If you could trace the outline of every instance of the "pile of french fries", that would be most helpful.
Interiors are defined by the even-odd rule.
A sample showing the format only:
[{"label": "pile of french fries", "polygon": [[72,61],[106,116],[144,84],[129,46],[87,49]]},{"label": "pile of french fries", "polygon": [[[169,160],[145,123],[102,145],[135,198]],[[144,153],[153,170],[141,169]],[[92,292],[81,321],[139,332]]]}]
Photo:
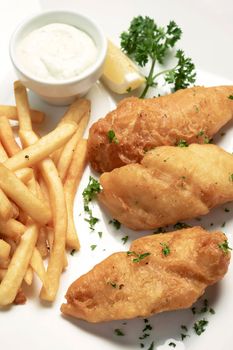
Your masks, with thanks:
[{"label": "pile of french fries", "polygon": [[[23,282],[31,286],[34,273],[39,277],[42,285],[39,298],[51,302],[55,299],[59,285],[61,273],[67,267],[66,248],[78,250],[80,246],[74,223],[73,212],[74,197],[86,164],[86,140],[82,138],[90,116],[90,102],[85,99],[76,100],[70,107],[55,129],[41,138],[33,131],[32,123],[42,123],[44,115],[41,111],[30,110],[26,89],[18,80],[14,85],[16,107],[10,106],[0,106],[0,282],[0,307],[14,303],[21,304],[27,300],[22,288]],[[10,120],[18,120],[18,134],[21,146],[16,142]]]}]

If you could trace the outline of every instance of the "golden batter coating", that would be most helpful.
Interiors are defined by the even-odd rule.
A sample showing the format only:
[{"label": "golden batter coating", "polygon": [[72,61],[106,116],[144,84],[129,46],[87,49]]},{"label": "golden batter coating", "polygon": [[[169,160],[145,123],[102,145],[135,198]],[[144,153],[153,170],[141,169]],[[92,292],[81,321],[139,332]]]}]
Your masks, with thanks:
[{"label": "golden batter coating", "polygon": [[150,151],[145,155],[140,164],[130,164],[101,175],[100,182],[103,189],[98,197],[113,217],[128,227],[135,230],[145,230],[168,225],[181,221],[194,218],[208,213],[210,209],[216,206],[233,200],[233,156],[217,146],[211,144],[205,145],[193,144],[187,147],[160,146]]},{"label": "golden batter coating", "polygon": [[[179,140],[185,140],[188,144],[193,143],[203,143],[212,138],[215,133],[233,117],[233,101],[227,97],[233,94],[233,86],[221,86],[217,87],[195,87],[177,91],[177,92],[163,97],[148,99],[141,99],[134,97],[125,99],[119,103],[118,107],[104,118],[93,124],[90,130],[88,144],[88,156],[92,167],[99,172],[110,171],[115,168],[131,163],[140,162],[145,152],[157,146],[168,145],[176,145]],[[108,130],[113,130],[119,143],[110,142],[108,135]]]},{"label": "golden batter coating", "polygon": [[220,247],[226,240],[226,236],[220,232],[209,233],[200,227],[194,227],[165,234],[152,235],[137,239],[131,244],[129,256],[126,252],[115,253],[94,267],[91,271],[77,279],[69,288],[66,295],[67,303],[61,306],[61,312],[94,323],[98,322],[139,317],[145,317],[165,311],[188,308],[204,293],[206,287],[221,280],[227,271],[231,254]]}]

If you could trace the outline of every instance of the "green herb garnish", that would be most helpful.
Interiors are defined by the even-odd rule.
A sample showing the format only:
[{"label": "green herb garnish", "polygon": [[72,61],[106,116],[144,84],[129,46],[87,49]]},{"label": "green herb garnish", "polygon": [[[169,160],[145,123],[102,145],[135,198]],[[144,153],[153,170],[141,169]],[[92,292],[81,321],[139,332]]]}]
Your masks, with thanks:
[{"label": "green herb garnish", "polygon": [[109,221],[109,224],[112,224],[118,231],[120,229],[121,225],[121,224],[118,220],[114,219],[113,219]]},{"label": "green herb garnish", "polygon": [[188,331],[187,326],[183,325],[181,325],[181,329],[182,329],[187,332]]},{"label": "green herb garnish", "polygon": [[74,249],[72,249],[70,253],[72,256],[76,253],[76,250]]},{"label": "green herb garnish", "polygon": [[154,348],[154,343],[153,341],[148,349],[149,350],[153,350]]},{"label": "green herb garnish", "polygon": [[228,98],[232,100],[233,100],[233,95],[229,95]]},{"label": "green herb garnish", "polygon": [[144,98],[149,88],[157,85],[156,80],[158,76],[163,75],[165,76],[165,81],[170,84],[173,84],[175,91],[179,89],[186,88],[191,83],[195,82],[195,77],[196,75],[194,71],[195,67],[190,58],[186,58],[183,51],[181,50],[176,51],[175,58],[177,58],[177,63],[175,67],[156,73],[154,73],[155,66],[157,62],[163,64],[170,49],[173,48],[176,43],[180,38],[182,33],[181,29],[177,25],[174,21],[170,21],[166,27],[158,27],[154,20],[147,16],[144,17],[138,16],[131,21],[128,31],[123,32],[121,35],[121,49],[132,58],[139,66],[143,67],[150,61],[150,70],[148,76],[146,76],[146,82],[145,87],[140,97]]},{"label": "green herb garnish", "polygon": [[170,342],[168,345],[172,347],[176,347],[176,344],[174,342]]},{"label": "green herb garnish", "polygon": [[162,252],[164,255],[164,256],[168,256],[170,254],[170,250],[169,246],[165,243],[161,243],[159,244],[163,247]]},{"label": "green herb garnish", "polygon": [[179,222],[177,222],[174,226],[173,225],[174,229],[178,230],[191,227],[191,226],[185,223]]},{"label": "green herb garnish", "polygon": [[90,247],[92,251],[96,249],[95,248],[98,246],[96,245],[91,245]]},{"label": "green herb garnish", "polygon": [[226,239],[223,243],[219,244],[218,243],[218,247],[225,253],[229,253],[227,252],[231,250],[233,249],[230,247],[229,248],[228,242]]},{"label": "green herb garnish", "polygon": [[107,134],[108,138],[110,143],[113,143],[118,144],[119,142],[116,136],[114,131],[113,130],[109,130]]},{"label": "green herb garnish", "polygon": [[123,330],[117,329],[114,330],[114,331],[117,336],[124,336],[125,334],[121,331]]},{"label": "green herb garnish", "polygon": [[178,141],[176,145],[176,146],[181,147],[188,147],[188,143],[184,140],[182,140],[182,139]]},{"label": "green herb garnish", "polygon": [[100,192],[101,190],[100,183],[95,179],[91,176],[89,178],[89,182],[87,186],[84,190],[82,194],[84,203],[84,208],[85,212],[89,215],[89,219],[85,219],[89,224],[90,229],[93,230],[95,225],[99,220],[98,218],[94,217],[93,218],[92,211],[89,207],[89,203],[95,198],[96,194]]},{"label": "green herb garnish", "polygon": [[135,263],[138,263],[139,262],[151,254],[152,253],[147,252],[142,254],[139,254],[134,251],[127,251],[127,254],[128,256],[132,255],[130,256],[135,256],[132,261]]},{"label": "green herb garnish", "polygon": [[128,235],[121,238],[121,240],[123,241],[123,245],[124,243],[125,245],[128,240],[129,236]]},{"label": "green herb garnish", "polygon": [[195,322],[193,327],[197,335],[201,335],[206,329],[207,324],[208,326],[208,321],[204,319],[200,320],[196,322]]},{"label": "green herb garnish", "polygon": [[232,183],[233,181],[233,172],[231,175],[230,173],[229,179]]}]

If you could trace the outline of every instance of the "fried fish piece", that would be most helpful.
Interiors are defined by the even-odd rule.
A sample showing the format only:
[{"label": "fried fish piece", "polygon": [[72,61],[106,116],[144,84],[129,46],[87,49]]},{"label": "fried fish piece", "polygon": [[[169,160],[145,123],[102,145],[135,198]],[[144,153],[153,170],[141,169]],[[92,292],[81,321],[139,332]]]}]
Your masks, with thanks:
[{"label": "fried fish piece", "polygon": [[[177,91],[178,92],[157,98],[145,99],[141,99],[133,97],[122,100],[114,111],[108,113],[106,117],[94,123],[89,132],[88,147],[88,157],[93,169],[101,173],[131,163],[140,162],[146,151],[158,146],[167,145],[175,145],[181,140],[185,140],[188,144],[195,143],[205,143],[212,138],[215,133],[233,117],[233,102],[229,97],[233,92],[233,86],[221,86],[217,87],[195,87]],[[114,131],[116,137],[113,140],[107,136],[110,130]]]},{"label": "fried fish piece", "polygon": [[136,230],[146,230],[173,224],[179,221],[190,219],[207,214],[211,208],[233,200],[233,156],[217,146],[211,144],[205,145],[193,144],[188,147],[184,147],[162,146],[148,152],[144,157],[140,164],[130,164],[101,175],[100,179],[100,183],[103,189],[98,196],[99,200],[108,210],[113,217],[129,228]]},{"label": "fried fish piece", "polygon": [[93,323],[112,320],[127,319],[138,317],[147,317],[153,314],[165,311],[189,308],[204,292],[206,287],[220,281],[227,271],[230,260],[230,254],[226,247],[226,236],[221,232],[214,232],[210,233],[199,227],[194,227],[165,234],[152,235],[137,239],[131,244],[130,252],[120,252],[113,254],[98,264],[90,271],[76,280],[69,288],[66,295],[67,303],[61,306],[61,311],[65,314],[85,320]]}]

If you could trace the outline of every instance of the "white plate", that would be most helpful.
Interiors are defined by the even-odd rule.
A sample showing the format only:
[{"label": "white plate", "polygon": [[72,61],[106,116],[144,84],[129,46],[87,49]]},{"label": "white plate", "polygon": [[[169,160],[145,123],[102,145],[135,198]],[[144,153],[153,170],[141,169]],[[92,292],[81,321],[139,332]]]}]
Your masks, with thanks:
[{"label": "white plate", "polygon": [[[123,321],[118,321],[94,325],[79,320],[64,318],[59,311],[61,303],[64,302],[64,295],[69,285],[78,277],[89,270],[98,262],[113,252],[121,250],[127,250],[131,240],[138,238],[140,234],[122,227],[118,232],[108,223],[110,219],[99,207],[97,203],[93,205],[93,214],[101,220],[96,226],[95,232],[90,232],[83,210],[82,191],[87,184],[90,171],[89,166],[85,172],[79,190],[75,199],[75,220],[81,243],[81,250],[73,256],[68,254],[69,266],[66,272],[62,275],[60,287],[56,301],[53,305],[49,306],[39,301],[38,295],[40,282],[35,278],[32,286],[26,290],[28,298],[26,305],[22,306],[15,306],[0,312],[0,340],[2,349],[12,350],[16,348],[27,350],[61,349],[68,350],[86,349],[91,350],[140,349],[141,341],[145,344],[144,349],[148,349],[153,340],[155,345],[154,349],[173,349],[168,345],[172,340],[177,344],[176,349],[202,350],[206,349],[219,350],[231,350],[233,338],[231,322],[233,306],[232,290],[233,274],[232,263],[223,281],[208,289],[205,295],[208,299],[210,306],[216,311],[215,315],[207,314],[194,316],[190,310],[171,312],[153,316],[148,320],[153,328],[149,337],[142,341],[139,338],[145,325],[142,319],[128,321],[125,325]],[[228,204],[212,211],[199,222],[194,220],[191,224],[202,225],[207,229],[222,229],[228,235],[231,246],[233,246],[233,240],[231,234],[233,227],[233,204]],[[92,102],[92,111],[90,125],[97,119],[103,116],[110,110],[114,108],[116,100],[99,82],[93,88],[88,95]],[[48,116],[40,131],[44,133],[52,129],[64,112],[65,108],[52,107],[39,100],[34,94],[30,93],[30,105],[45,111]],[[12,85],[14,78],[8,57],[5,61],[7,69],[1,72],[1,99],[0,103],[14,103]],[[233,127],[231,122],[213,139],[229,152],[233,152]],[[228,80],[198,70],[198,83],[208,86],[226,84],[233,84]],[[121,32],[123,22],[128,23],[133,16],[141,12],[142,6],[137,3],[136,7],[130,11],[130,5],[126,6],[128,10],[128,15],[123,12],[119,31],[113,30],[109,33],[114,37],[116,32]],[[194,321],[204,317],[210,321],[205,331],[201,336],[197,336],[192,329]],[[189,336],[182,343],[180,333],[186,333],[181,330],[180,325],[187,325]],[[83,12],[87,14],[90,8],[91,1],[87,1],[85,8],[85,2],[81,0]],[[113,332],[117,327],[124,332],[125,336],[119,337]],[[149,5],[149,15],[158,8],[151,1]],[[125,246],[121,240],[127,234],[130,238]],[[105,27],[110,27],[110,22],[102,15]],[[96,249],[92,252],[90,245],[97,245]],[[32,0],[29,11],[33,10],[32,3],[39,3]],[[98,231],[104,232],[101,239],[98,235]],[[96,12],[97,19],[101,18],[100,12]],[[225,207],[230,208],[230,212],[223,211]],[[29,6],[29,1],[23,0],[22,2]],[[170,14],[168,19],[176,17]],[[225,228],[220,227],[225,221]],[[222,132],[226,132],[225,136],[221,136]],[[74,1],[69,2],[74,7]],[[162,13],[166,14],[164,6]],[[92,16],[94,19],[94,12],[92,8]],[[45,8],[45,1],[41,2]],[[218,69],[222,68],[217,63]],[[16,1],[10,0],[16,5]],[[52,1],[48,1],[51,7]],[[123,7],[123,1],[119,2]],[[214,225],[210,226],[213,221]],[[128,2],[132,5],[132,1]]]}]

